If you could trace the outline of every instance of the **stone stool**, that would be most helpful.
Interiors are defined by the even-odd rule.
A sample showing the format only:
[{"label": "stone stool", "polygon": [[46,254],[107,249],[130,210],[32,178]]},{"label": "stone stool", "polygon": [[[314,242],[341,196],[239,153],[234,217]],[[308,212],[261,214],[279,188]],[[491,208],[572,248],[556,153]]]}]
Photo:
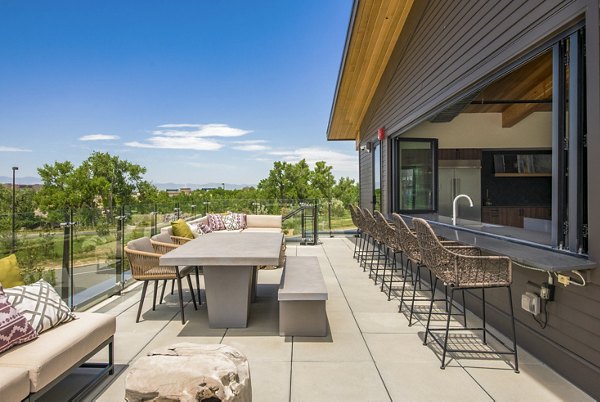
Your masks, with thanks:
[{"label": "stone stool", "polygon": [[129,402],[154,401],[198,401],[215,402],[220,401],[243,402],[250,402],[252,398],[250,375],[248,362],[245,356],[237,350],[229,346],[220,344],[205,344],[180,343],[157,349],[138,359],[131,367],[126,378],[126,387],[125,400]]}]

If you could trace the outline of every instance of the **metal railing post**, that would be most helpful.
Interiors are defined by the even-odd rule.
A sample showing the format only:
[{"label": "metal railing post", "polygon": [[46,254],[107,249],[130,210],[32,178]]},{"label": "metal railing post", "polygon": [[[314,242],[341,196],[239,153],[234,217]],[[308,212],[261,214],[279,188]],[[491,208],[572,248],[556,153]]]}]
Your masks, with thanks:
[{"label": "metal railing post", "polygon": [[319,213],[318,204],[318,199],[316,199],[314,203],[313,210],[313,245],[317,245],[318,243],[318,211]]},{"label": "metal railing post", "polygon": [[120,210],[120,215],[116,217],[117,221],[116,245],[115,266],[115,282],[122,290],[124,285],[124,280],[123,259],[125,243],[124,225],[126,216],[124,206],[122,206]]},{"label": "metal railing post", "polygon": [[329,233],[329,237],[331,238],[333,237],[331,225],[331,200],[328,200],[328,219]]},{"label": "metal railing post", "polygon": [[73,219],[73,212],[70,208],[69,212],[65,214],[65,220],[67,221],[60,224],[63,229],[63,258],[61,276],[61,298],[66,301],[71,309],[73,309],[73,274],[72,270],[73,266],[73,249],[72,245],[73,241],[73,237],[72,228],[74,224]]}]

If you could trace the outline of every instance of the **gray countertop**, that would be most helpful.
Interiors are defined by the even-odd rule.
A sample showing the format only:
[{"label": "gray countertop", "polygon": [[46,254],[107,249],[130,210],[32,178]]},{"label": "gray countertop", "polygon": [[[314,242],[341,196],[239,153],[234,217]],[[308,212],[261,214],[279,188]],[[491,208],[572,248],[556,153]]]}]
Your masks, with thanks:
[{"label": "gray countertop", "polygon": [[278,265],[279,257],[283,237],[283,233],[259,232],[233,232],[231,233],[207,234],[190,241],[160,257],[160,264],[170,266],[192,265],[221,266],[243,266]]},{"label": "gray countertop", "polygon": [[412,216],[402,215],[409,223],[413,216],[425,219],[429,222],[437,234],[447,239],[470,245],[476,246],[491,253],[510,257],[517,265],[522,264],[527,268],[531,267],[540,270],[554,272],[591,269],[596,268],[597,264],[583,256],[554,249],[548,246],[548,234],[546,233],[464,220],[457,220],[457,226],[451,225],[451,218],[434,214],[416,214]]}]

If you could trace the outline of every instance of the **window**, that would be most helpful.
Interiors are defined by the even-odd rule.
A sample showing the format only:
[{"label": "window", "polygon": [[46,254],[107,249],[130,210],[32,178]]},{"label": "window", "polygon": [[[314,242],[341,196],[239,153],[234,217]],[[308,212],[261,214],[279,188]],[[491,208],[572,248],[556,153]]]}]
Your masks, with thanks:
[{"label": "window", "polygon": [[375,142],[374,146],[373,155],[373,206],[374,210],[381,211],[381,156],[382,148],[380,142]]},{"label": "window", "polygon": [[394,187],[392,201],[394,211],[405,213],[433,212],[437,207],[437,139],[429,139],[395,138],[393,142],[392,157],[392,179]]}]

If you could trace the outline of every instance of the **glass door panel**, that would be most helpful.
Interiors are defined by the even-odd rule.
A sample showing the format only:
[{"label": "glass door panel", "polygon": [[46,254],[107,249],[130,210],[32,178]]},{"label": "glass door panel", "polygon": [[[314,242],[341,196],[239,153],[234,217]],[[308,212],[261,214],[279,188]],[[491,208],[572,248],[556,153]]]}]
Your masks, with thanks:
[{"label": "glass door panel", "polygon": [[437,140],[433,139],[397,139],[397,166],[399,170],[397,188],[397,204],[395,209],[401,212],[431,212],[435,211],[437,202],[437,179],[436,175],[437,169]]}]

